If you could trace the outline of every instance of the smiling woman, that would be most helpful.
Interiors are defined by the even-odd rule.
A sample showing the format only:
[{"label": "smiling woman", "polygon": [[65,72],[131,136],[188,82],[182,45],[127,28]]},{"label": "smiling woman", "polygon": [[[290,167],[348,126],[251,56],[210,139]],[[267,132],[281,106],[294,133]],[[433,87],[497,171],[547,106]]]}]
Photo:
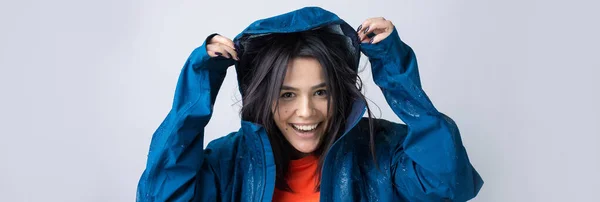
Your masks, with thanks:
[{"label": "smiling woman", "polygon": [[[151,143],[147,167],[138,186],[138,201],[445,201],[466,201],[476,196],[484,182],[471,165],[461,141],[457,126],[450,118],[437,110],[421,88],[415,56],[411,48],[401,41],[392,23],[381,17],[368,19],[356,30],[332,13],[317,7],[307,7],[288,13],[255,22],[233,40],[217,34],[208,37],[205,44],[192,53],[181,73],[172,110],[155,134]],[[240,130],[210,142],[207,148],[202,148],[205,128],[211,116],[217,93],[224,79],[227,67],[235,65],[243,103],[241,111],[242,125]],[[406,125],[373,118],[361,89],[363,84],[357,72],[361,52],[369,57],[375,83],[379,86],[394,112]]]},{"label": "smiling woman", "polygon": [[[240,84],[244,92],[242,112],[242,119],[256,123],[265,127],[272,147],[277,172],[276,183],[278,190],[292,191],[288,184],[286,175],[290,169],[290,160],[296,160],[311,155],[318,157],[323,156],[323,152],[328,150],[339,137],[351,112],[352,105],[354,100],[366,101],[360,90],[361,84],[357,85],[358,77],[357,72],[352,70],[357,66],[356,61],[349,46],[345,43],[346,37],[326,29],[319,29],[311,31],[280,34],[271,34],[250,39],[244,43],[244,51],[238,67],[239,71],[248,70],[248,76]],[[319,182],[320,171],[324,162],[325,158],[318,158],[314,171],[315,181]]]}]

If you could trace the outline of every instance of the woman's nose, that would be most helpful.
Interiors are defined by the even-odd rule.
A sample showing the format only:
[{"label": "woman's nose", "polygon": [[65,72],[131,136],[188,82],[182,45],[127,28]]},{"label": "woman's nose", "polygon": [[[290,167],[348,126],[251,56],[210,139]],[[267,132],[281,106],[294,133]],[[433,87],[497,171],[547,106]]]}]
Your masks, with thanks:
[{"label": "woman's nose", "polygon": [[297,115],[300,117],[306,118],[311,117],[314,113],[314,106],[311,100],[306,98],[304,100],[303,98],[299,105],[297,109]]}]

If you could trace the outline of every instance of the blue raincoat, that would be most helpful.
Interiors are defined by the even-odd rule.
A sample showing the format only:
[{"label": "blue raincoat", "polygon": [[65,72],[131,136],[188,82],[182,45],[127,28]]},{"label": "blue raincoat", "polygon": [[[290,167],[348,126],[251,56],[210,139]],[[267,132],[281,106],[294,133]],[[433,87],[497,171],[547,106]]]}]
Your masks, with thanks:
[{"label": "blue raincoat", "polygon": [[[237,47],[244,38],[262,34],[298,32],[318,28],[329,28],[347,36],[349,49],[363,53],[369,58],[375,83],[379,86],[389,104],[395,113],[407,125],[376,119],[377,128],[375,140],[377,159],[373,161],[369,148],[368,121],[362,117],[365,112],[365,102],[355,102],[344,133],[325,155],[320,192],[321,201],[466,201],[476,196],[483,184],[482,179],[472,166],[462,143],[458,128],[451,118],[437,111],[421,87],[415,55],[411,48],[402,42],[396,30],[384,40],[376,44],[360,43],[354,29],[334,14],[318,7],[306,7],[288,13],[254,22],[233,39]],[[204,130],[213,112],[213,105],[219,89],[225,77],[227,67],[234,65],[235,61],[222,58],[211,58],[206,51],[206,42],[191,53],[181,72],[177,85],[172,108],[153,136],[149,150],[146,168],[138,184],[137,201],[271,201],[275,186],[275,165],[269,140],[263,127],[243,120],[239,130],[211,142],[203,149]]]}]

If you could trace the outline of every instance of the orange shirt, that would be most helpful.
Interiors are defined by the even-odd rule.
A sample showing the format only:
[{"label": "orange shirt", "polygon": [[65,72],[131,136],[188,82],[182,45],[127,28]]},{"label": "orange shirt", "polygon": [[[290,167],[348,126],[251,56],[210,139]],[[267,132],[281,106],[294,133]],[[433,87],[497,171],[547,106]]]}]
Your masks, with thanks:
[{"label": "orange shirt", "polygon": [[319,202],[320,198],[320,192],[315,192],[315,188],[317,185],[317,177],[315,174],[316,168],[317,170],[318,158],[315,156],[311,155],[300,159],[290,161],[289,174],[287,179],[287,183],[294,192],[289,192],[280,190],[276,188],[273,197],[273,201],[278,202]]}]

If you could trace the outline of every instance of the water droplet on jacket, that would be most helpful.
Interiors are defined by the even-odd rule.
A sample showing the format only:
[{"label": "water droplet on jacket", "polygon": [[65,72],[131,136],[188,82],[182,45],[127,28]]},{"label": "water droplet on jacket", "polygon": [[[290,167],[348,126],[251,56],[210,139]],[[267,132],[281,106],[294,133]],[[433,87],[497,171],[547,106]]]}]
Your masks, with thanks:
[{"label": "water droplet on jacket", "polygon": [[398,106],[399,104],[397,100],[395,99],[391,101],[391,104],[393,108],[401,108],[401,106]]},{"label": "water droplet on jacket", "polygon": [[420,115],[417,111],[417,110],[410,100],[406,100],[404,103],[404,107],[402,108],[405,113],[411,116],[416,117],[420,117]]}]

